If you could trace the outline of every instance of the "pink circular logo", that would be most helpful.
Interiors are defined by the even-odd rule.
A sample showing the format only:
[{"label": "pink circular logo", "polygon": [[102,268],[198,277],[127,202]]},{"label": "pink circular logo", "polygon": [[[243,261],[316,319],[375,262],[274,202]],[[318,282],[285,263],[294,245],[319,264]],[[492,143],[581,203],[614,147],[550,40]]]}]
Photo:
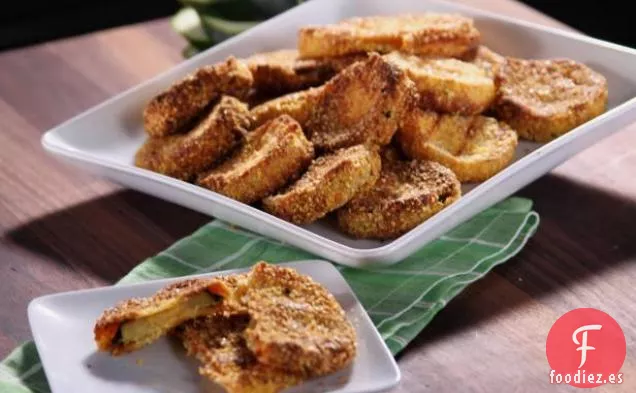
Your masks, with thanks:
[{"label": "pink circular logo", "polygon": [[575,387],[588,388],[608,384],[619,384],[623,382],[623,375],[619,373],[626,356],[626,342],[624,334],[618,323],[608,314],[599,310],[591,308],[580,308],[568,312],[559,318],[549,331],[546,342],[546,355],[551,368],[550,375],[550,384],[568,384]]}]

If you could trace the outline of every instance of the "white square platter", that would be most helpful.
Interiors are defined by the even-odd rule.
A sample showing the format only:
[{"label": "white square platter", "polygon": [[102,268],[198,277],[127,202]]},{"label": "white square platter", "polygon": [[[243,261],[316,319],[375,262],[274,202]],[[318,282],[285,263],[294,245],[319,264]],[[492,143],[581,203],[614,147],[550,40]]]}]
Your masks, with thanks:
[{"label": "white square platter", "polygon": [[[204,52],[164,73],[121,94],[47,132],[42,139],[43,146],[50,153],[85,170],[126,186],[187,207],[270,237],[280,240],[335,262],[351,266],[395,263],[405,258],[426,244],[483,210],[504,199],[577,153],[636,120],[636,50],[576,34],[537,25],[452,3],[430,0],[312,0],[290,10]],[[426,11],[461,13],[474,18],[477,28],[483,33],[483,42],[498,53],[525,58],[547,58],[566,57],[585,63],[606,76],[609,88],[609,103],[607,112],[547,144],[521,142],[513,163],[488,181],[464,187],[465,194],[460,200],[404,235],[392,241],[355,240],[342,234],[328,218],[301,228],[259,210],[194,185],[138,168],[133,165],[134,154],[144,139],[141,115],[145,103],[160,91],[200,66],[220,61],[231,55],[242,58],[256,52],[295,47],[297,29],[303,25],[331,23],[349,17]]]}]

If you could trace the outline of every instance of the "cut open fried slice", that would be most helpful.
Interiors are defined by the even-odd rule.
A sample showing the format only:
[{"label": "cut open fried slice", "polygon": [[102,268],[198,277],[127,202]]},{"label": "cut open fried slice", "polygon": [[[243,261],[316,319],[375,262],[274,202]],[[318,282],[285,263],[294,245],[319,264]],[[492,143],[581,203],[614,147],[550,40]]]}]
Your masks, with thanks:
[{"label": "cut open fried slice", "polygon": [[539,142],[547,142],[567,132],[604,112],[606,108],[608,94],[606,78],[584,65],[568,59],[542,60],[527,60],[508,58],[497,74],[499,92],[495,110],[499,118],[505,121],[518,132],[520,137]]},{"label": "cut open fried slice", "polygon": [[309,115],[306,129],[315,148],[320,151],[333,151],[340,148],[365,143],[381,145],[388,144],[398,127],[401,117],[414,105],[415,88],[404,72],[375,53],[367,60],[350,66],[324,85]]},{"label": "cut open fried slice", "polygon": [[269,122],[252,132],[248,133],[242,146],[227,160],[220,165],[200,177],[198,184],[209,189],[245,203],[253,203],[273,193],[298,178],[303,171],[309,166],[314,156],[314,148],[306,138],[298,122],[287,115],[283,115]]},{"label": "cut open fried slice", "polygon": [[248,67],[233,57],[229,57],[225,62],[214,65],[201,67],[192,74],[172,85],[168,89],[152,99],[144,109],[143,117],[145,130],[151,137],[161,137],[179,132],[189,125],[214,101],[223,95],[228,95],[243,98],[248,94],[253,81],[252,75]]},{"label": "cut open fried slice", "polygon": [[362,145],[344,148],[331,154],[320,157],[313,162],[305,174],[296,182],[280,194],[268,197],[263,200],[263,206],[266,211],[285,220],[298,224],[308,224],[322,217],[345,204],[358,192],[373,185],[379,176],[381,162],[378,152]]},{"label": "cut open fried slice", "polygon": [[392,51],[397,51],[422,55],[447,56],[459,56],[476,45],[480,39],[480,33],[474,26],[472,19],[460,15],[448,14],[425,13],[384,16],[358,17],[344,20],[336,24],[320,26],[307,26],[300,29],[298,39],[298,48],[301,56],[305,58],[338,56],[366,52],[386,53]]},{"label": "cut open fried slice", "polygon": [[337,213],[339,226],[345,232],[357,238],[389,239],[397,237],[414,228],[447,206],[460,198],[461,192],[460,183],[451,170],[437,163],[429,161],[393,161],[383,161],[380,178],[372,188],[359,194],[341,209]]},{"label": "cut open fried slice", "polygon": [[221,312],[230,306],[223,299],[233,297],[233,292],[240,284],[245,276],[238,275],[231,277],[222,277],[210,279],[195,279],[187,280],[170,285],[148,298],[135,298],[119,303],[115,307],[105,310],[96,323],[94,330],[95,340],[99,349],[117,355],[136,350],[155,341],[183,322],[204,315],[209,315]]},{"label": "cut open fried slice", "polygon": [[482,113],[495,99],[496,91],[494,81],[483,69],[473,64],[454,59],[423,58],[395,52],[384,56],[388,61],[402,69],[414,82],[420,95],[420,106],[425,109],[433,110],[448,113],[473,114]]},{"label": "cut open fried slice", "polygon": [[404,152],[412,159],[436,161],[450,168],[457,176],[461,182],[483,181],[495,175],[513,160],[517,143],[517,134],[508,125],[493,118],[482,116],[468,116],[443,114],[427,111],[417,110],[408,116],[397,135],[398,140]]},{"label": "cut open fried slice", "polygon": [[295,373],[310,377],[328,374],[348,366],[356,356],[356,333],[337,300],[328,290],[314,280],[291,269],[260,262],[254,266],[250,272],[247,287],[241,299],[252,319],[245,333],[246,343],[259,362]]},{"label": "cut open fried slice", "polygon": [[254,126],[259,126],[282,115],[288,115],[293,118],[304,128],[323,88],[318,87],[293,93],[288,94],[266,102],[252,108],[250,112],[252,117]]},{"label": "cut open fried slice", "polygon": [[192,129],[184,134],[171,135],[163,138],[149,138],[142,146],[136,154],[135,161],[136,166],[183,180],[189,180],[194,176],[217,162],[233,149],[241,140],[243,131],[250,126],[250,118],[249,111],[246,105],[233,97],[224,96],[214,107],[208,115],[204,118]]},{"label": "cut open fried slice", "polygon": [[304,379],[298,375],[260,363],[246,345],[244,334],[250,320],[249,315],[243,314],[237,314],[228,316],[220,315],[188,321],[175,330],[176,335],[180,338],[188,354],[196,358],[201,364],[199,370],[200,374],[220,385],[229,393],[278,393],[288,387],[301,383]]},{"label": "cut open fried slice", "polygon": [[323,84],[337,73],[356,61],[364,59],[365,55],[357,55],[317,59],[299,59],[297,50],[291,49],[285,49],[276,51],[256,54],[246,59],[245,62],[251,71],[254,78],[253,88],[261,92],[277,94],[291,92]]}]

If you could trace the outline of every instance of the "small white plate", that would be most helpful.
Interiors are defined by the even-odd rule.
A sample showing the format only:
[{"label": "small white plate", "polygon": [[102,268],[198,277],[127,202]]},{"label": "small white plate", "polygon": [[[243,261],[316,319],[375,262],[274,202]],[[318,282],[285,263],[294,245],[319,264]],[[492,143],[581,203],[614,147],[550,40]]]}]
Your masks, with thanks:
[{"label": "small white plate", "polygon": [[[292,9],[186,61],[171,70],[116,97],[46,133],[41,141],[47,151],[77,166],[132,188],[179,204],[303,249],[315,255],[346,265],[389,264],[402,260],[426,244],[488,207],[507,197],[590,145],[616,132],[636,119],[636,50],[579,35],[549,28],[478,10],[454,3],[430,0],[312,0]],[[483,33],[483,42],[494,50],[505,55],[527,58],[545,58],[566,57],[585,63],[606,76],[609,87],[609,106],[607,112],[550,143],[544,144],[521,142],[513,163],[488,181],[464,189],[465,195],[458,201],[398,239],[387,241],[358,240],[344,235],[328,218],[302,228],[261,211],[200,187],[135,167],[133,157],[145,137],[142,124],[142,110],[147,101],[167,86],[202,65],[218,62],[230,55],[242,57],[261,51],[295,47],[298,28],[305,25],[331,23],[349,17],[427,11],[460,13],[474,18],[476,26]]]},{"label": "small white plate", "polygon": [[[208,393],[223,392],[219,387],[208,382],[197,374],[197,362],[187,357],[181,346],[166,337],[139,351],[116,358],[102,352],[97,352],[93,337],[94,323],[103,310],[123,300],[133,297],[149,296],[169,283],[185,279],[183,278],[160,280],[140,284],[116,286],[50,295],[35,299],[29,304],[28,315],[35,342],[46,374],[53,393],[151,393],[200,393],[204,387]],[[354,393],[385,391],[397,385],[400,379],[400,371],[393,357],[365,311],[344,279],[335,267],[326,261],[301,261],[283,264],[311,277],[326,287],[338,300],[357,332],[358,344],[358,353],[351,367],[334,374],[313,380],[284,392],[286,393],[311,393],[315,392]],[[246,270],[242,269],[200,275],[209,277]]]}]

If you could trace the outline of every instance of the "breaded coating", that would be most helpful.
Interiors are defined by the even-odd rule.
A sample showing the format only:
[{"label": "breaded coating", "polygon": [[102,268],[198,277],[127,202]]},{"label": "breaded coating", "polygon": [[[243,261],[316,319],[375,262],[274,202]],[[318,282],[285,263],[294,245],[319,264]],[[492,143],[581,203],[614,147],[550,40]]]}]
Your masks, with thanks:
[{"label": "breaded coating", "polygon": [[247,66],[233,57],[229,57],[225,62],[214,65],[201,67],[197,71],[178,82],[151,100],[144,109],[143,118],[145,131],[152,137],[161,137],[179,132],[189,125],[215,100],[225,94],[242,98],[246,96],[249,91],[253,81],[252,75]]},{"label": "breaded coating", "polygon": [[494,78],[495,76],[506,61],[505,57],[493,51],[484,45],[480,45],[462,57],[462,60],[469,62],[483,69],[489,77]]},{"label": "breaded coating", "polygon": [[295,119],[304,128],[311,113],[324,87],[317,87],[302,91],[288,94],[260,104],[252,108],[250,112],[253,120],[253,126],[259,126],[282,115],[288,115]]},{"label": "breaded coating", "polygon": [[347,66],[358,60],[362,60],[364,55],[343,56],[335,58],[311,59],[299,59],[297,49],[284,49],[276,51],[256,54],[244,60],[254,77],[253,87],[260,92],[277,93],[277,94],[291,92],[321,85]]},{"label": "breaded coating", "polygon": [[215,163],[222,158],[240,142],[244,130],[250,127],[250,116],[247,106],[233,97],[224,96],[208,115],[204,118],[191,130],[184,134],[172,135],[161,138],[149,138],[136,154],[135,161],[136,166],[186,181]]},{"label": "breaded coating", "polygon": [[414,81],[420,96],[419,104],[423,108],[448,113],[471,114],[478,114],[485,110],[495,99],[496,91],[493,79],[481,67],[454,59],[424,59],[419,57],[395,52],[385,56],[386,60],[399,67]]},{"label": "breaded coating", "polygon": [[364,143],[387,145],[398,128],[401,117],[414,105],[415,87],[403,71],[376,54],[372,54],[368,60],[354,64],[340,73],[325,85],[310,113],[306,128],[314,147],[320,151],[333,151],[341,148]]},{"label": "breaded coating", "polygon": [[571,130],[604,112],[606,108],[608,94],[606,78],[584,65],[568,59],[542,60],[527,60],[508,58],[497,74],[499,93],[495,109],[499,118],[507,122],[523,138],[539,142],[547,142]]},{"label": "breaded coating", "polygon": [[220,385],[229,393],[278,393],[288,387],[299,384],[304,380],[301,376],[266,365],[258,362],[254,355],[246,346],[244,332],[250,320],[249,316],[244,314],[237,314],[229,316],[216,316],[198,319],[187,322],[175,330],[176,335],[180,338],[188,354],[196,358],[201,364],[199,370],[200,374]]},{"label": "breaded coating", "polygon": [[314,156],[314,150],[312,145],[306,138],[298,122],[287,115],[283,115],[267,123],[247,135],[245,142],[231,157],[220,165],[200,177],[198,184],[204,187],[244,203],[252,203],[258,201],[271,194],[298,178],[303,171],[309,166]]},{"label": "breaded coating", "polygon": [[306,173],[286,190],[280,194],[268,197],[263,200],[263,207],[269,213],[296,224],[308,224],[322,217],[345,204],[356,194],[362,190],[372,186],[378,178],[381,164],[378,152],[373,149],[362,145],[341,149],[332,154],[320,157],[313,162]]},{"label": "breaded coating", "polygon": [[347,367],[356,356],[356,333],[337,300],[327,289],[312,279],[293,270],[260,262],[253,267],[249,275],[248,288],[242,298],[243,303],[249,311],[251,321],[245,332],[246,343],[259,362],[295,373],[309,377],[324,375]]},{"label": "breaded coating", "polygon": [[298,47],[301,57],[306,58],[326,57],[367,52],[385,53],[394,51],[431,56],[458,56],[477,45],[480,39],[480,33],[474,26],[472,19],[454,14],[423,13],[387,16],[358,17],[344,20],[336,24],[320,26],[308,26],[300,28],[298,38]]},{"label": "breaded coating", "polygon": [[150,297],[144,298],[134,298],[121,302],[115,306],[104,311],[97,321],[94,330],[95,341],[100,351],[107,351],[114,355],[118,355],[136,350],[156,340],[184,321],[204,315],[226,312],[230,306],[222,299],[231,297],[233,292],[245,278],[244,274],[230,277],[223,277],[207,279],[192,279],[179,282],[169,285]]},{"label": "breaded coating", "polygon": [[411,160],[413,161],[383,161],[380,178],[373,188],[359,194],[341,209],[337,213],[339,227],[345,232],[357,238],[389,239],[398,237],[414,228],[447,206],[459,199],[461,194],[460,183],[451,170],[435,162]]},{"label": "breaded coating", "polygon": [[467,116],[435,113],[435,112],[418,110],[409,115],[397,135],[397,139],[406,155],[413,159],[436,161],[451,169],[461,182],[474,182],[483,181],[495,175],[513,160],[517,144],[517,134],[508,125],[493,118],[482,116]]}]

